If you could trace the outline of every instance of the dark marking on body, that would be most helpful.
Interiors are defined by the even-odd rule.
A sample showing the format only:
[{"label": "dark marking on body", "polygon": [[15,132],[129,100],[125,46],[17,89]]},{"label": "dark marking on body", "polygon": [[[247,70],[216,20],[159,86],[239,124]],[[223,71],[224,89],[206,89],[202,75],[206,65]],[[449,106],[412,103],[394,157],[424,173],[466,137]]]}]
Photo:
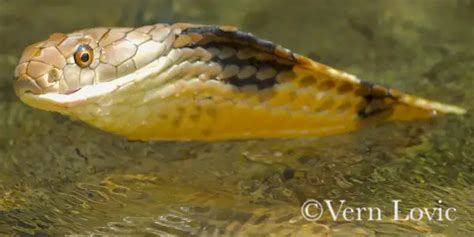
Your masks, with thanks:
[{"label": "dark marking on body", "polygon": [[[262,80],[257,78],[256,73],[245,79],[240,78],[236,75],[225,80],[224,81],[235,86],[239,88],[246,86],[253,85],[257,86],[257,89],[261,90],[272,87],[279,82],[276,80],[276,76]],[[223,60],[217,62],[223,65],[237,65],[241,69],[244,67],[249,65],[254,67],[259,70],[265,67],[270,67],[276,70],[277,74],[284,71],[291,70],[291,67],[278,65],[273,65],[267,62],[267,63],[253,59],[251,60],[240,60],[236,58],[232,58]]]},{"label": "dark marking on body", "polygon": [[[215,55],[210,61],[217,63],[223,67],[230,65],[235,65],[241,70],[246,66],[252,66],[259,70],[269,67],[275,69],[277,74],[273,77],[262,80],[257,78],[255,74],[243,79],[235,75],[229,78],[224,79],[223,81],[239,88],[255,85],[260,90],[270,88],[277,84],[276,76],[281,72],[291,71],[296,62],[294,55],[289,50],[285,58],[285,54],[277,54],[276,51],[281,52],[283,48],[269,41],[257,37],[250,33],[234,30],[230,30],[216,26],[205,26],[201,27],[190,27],[183,30],[180,34],[186,34],[195,33],[204,35],[204,39],[186,46],[192,48],[200,47],[205,49],[216,48],[220,50],[225,47],[233,48],[237,53],[241,50],[249,50],[255,53],[250,58],[241,59],[235,54],[229,57],[222,59]],[[258,59],[257,55],[268,54],[268,59]]]},{"label": "dark marking on body", "polygon": [[[277,49],[281,49],[282,47],[272,42],[258,37],[250,33],[237,30],[226,30],[218,26],[204,26],[200,27],[190,27],[185,29],[180,33],[183,34],[196,33],[204,35],[212,35],[217,37],[242,46],[246,46],[254,48],[273,55],[277,55],[275,53]],[[294,62],[296,61],[294,54],[289,51],[286,57],[281,57]],[[206,45],[216,42],[217,41],[210,41]]]},{"label": "dark marking on body", "polygon": [[[273,87],[273,86],[279,82],[276,79],[278,73],[284,72],[291,71],[294,65],[290,63],[286,64],[278,61],[274,58],[267,60],[260,60],[255,57],[251,57],[246,59],[240,59],[235,54],[230,57],[222,59],[215,55],[211,58],[211,61],[217,63],[223,67],[227,65],[236,65],[241,71],[245,66],[250,66],[254,67],[258,70],[265,68],[272,68],[276,70],[276,75],[272,77],[262,80],[257,78],[255,73],[249,77],[243,79],[238,77],[238,75],[235,75],[229,78],[224,79],[223,81],[230,84],[240,88],[247,86],[255,85],[259,91],[261,90]],[[234,44],[224,43],[211,43],[201,47],[206,49],[211,48],[215,48],[220,49],[224,47],[230,47],[236,50],[236,51],[240,49],[236,47],[241,47]]]},{"label": "dark marking on body", "polygon": [[246,32],[238,31],[227,31],[222,29],[218,26],[205,26],[201,27],[193,27],[187,28],[182,31],[183,34],[191,33],[208,34],[215,35],[221,37],[249,43],[256,44],[260,46],[268,52],[273,52],[276,48],[278,46],[270,41],[259,38],[250,33]]},{"label": "dark marking on body", "polygon": [[362,80],[360,83],[362,92],[361,95],[364,99],[367,104],[357,112],[359,118],[364,119],[378,115],[387,112],[391,111],[392,106],[398,99],[398,97],[393,95],[388,88],[378,85],[372,83],[367,81]]},{"label": "dark marking on body", "polygon": [[236,77],[232,77],[226,80],[226,82],[240,88],[246,86],[256,85],[257,89],[261,90],[273,87],[277,82],[275,77],[264,80],[260,80],[253,76],[252,77],[245,79],[240,79]]}]

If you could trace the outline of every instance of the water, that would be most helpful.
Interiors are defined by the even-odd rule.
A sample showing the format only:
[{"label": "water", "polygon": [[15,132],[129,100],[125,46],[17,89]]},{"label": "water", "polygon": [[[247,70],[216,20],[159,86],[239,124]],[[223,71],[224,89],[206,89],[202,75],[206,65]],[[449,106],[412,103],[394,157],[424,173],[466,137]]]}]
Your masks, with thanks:
[{"label": "water", "polygon": [[[366,129],[356,133],[320,139],[262,140],[223,142],[130,142],[52,113],[36,110],[23,105],[15,96],[12,89],[13,70],[23,48],[27,45],[45,38],[53,32],[67,32],[86,27],[104,26],[132,26],[160,22],[186,22],[235,25],[242,29],[271,40],[322,62],[358,75],[365,79],[386,84],[422,96],[463,106],[472,112],[474,97],[474,27],[474,1],[297,1],[183,1],[15,1],[1,0],[0,5],[0,215],[0,235],[43,236],[71,234],[84,235],[94,234],[140,236],[193,236],[224,235],[257,236],[274,234],[280,236],[471,236],[474,232],[474,138],[474,121],[470,112],[463,117],[449,116],[430,121],[390,124]],[[307,222],[300,214],[300,205],[309,198],[317,199],[346,200],[351,207],[380,207],[385,213],[381,221],[333,221],[327,210],[318,222]],[[406,213],[410,207],[456,207],[456,221],[391,221],[393,199],[401,200],[401,212]]]}]

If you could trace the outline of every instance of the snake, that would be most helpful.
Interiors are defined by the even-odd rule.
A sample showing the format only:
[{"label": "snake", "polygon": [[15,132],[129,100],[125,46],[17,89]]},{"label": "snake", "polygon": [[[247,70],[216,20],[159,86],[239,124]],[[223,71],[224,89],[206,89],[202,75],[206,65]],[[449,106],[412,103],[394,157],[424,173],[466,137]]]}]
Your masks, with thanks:
[{"label": "snake", "polygon": [[431,118],[441,114],[463,114],[467,111],[461,107],[436,102],[363,80],[353,75],[305,57],[277,44],[231,26],[205,25],[182,23],[158,24],[136,27],[106,27],[90,28],[67,33],[53,33],[47,40],[30,45],[24,50],[14,73],[14,89],[17,96],[27,105],[43,110],[57,112],[105,131],[134,140],[225,140],[312,137],[320,137],[352,132],[368,125],[391,121],[405,121]]}]

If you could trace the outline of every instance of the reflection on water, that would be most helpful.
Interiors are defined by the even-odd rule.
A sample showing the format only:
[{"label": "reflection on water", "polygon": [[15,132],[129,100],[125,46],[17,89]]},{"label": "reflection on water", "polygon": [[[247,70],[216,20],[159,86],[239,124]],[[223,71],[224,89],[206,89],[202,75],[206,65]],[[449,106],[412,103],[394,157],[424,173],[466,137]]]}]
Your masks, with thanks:
[{"label": "reflection on water", "polygon": [[[366,79],[384,83],[422,96],[461,105],[472,112],[474,63],[473,40],[474,3],[467,1],[376,1],[291,1],[159,1],[52,1],[5,1],[0,1],[0,157],[0,234],[35,235],[39,236],[63,234],[126,234],[136,236],[230,235],[257,236],[269,234],[303,236],[399,236],[469,236],[474,230],[473,120],[470,114],[463,117],[445,117],[432,121],[388,125],[367,129],[357,133],[321,139],[265,140],[222,142],[129,142],[60,116],[26,107],[14,96],[11,83],[12,71],[22,50],[26,45],[45,38],[51,33],[103,25],[139,25],[156,22],[173,22],[180,21],[235,25],[326,63],[362,76]],[[357,222],[333,221],[327,212],[317,223],[305,221],[300,213],[300,205],[309,198],[338,200],[343,199],[355,207],[379,207],[391,214],[391,199],[401,199],[403,212],[410,207],[435,207],[436,200],[442,200],[445,207],[456,207],[458,219],[454,222],[424,221],[395,222],[387,218],[378,222]]]}]

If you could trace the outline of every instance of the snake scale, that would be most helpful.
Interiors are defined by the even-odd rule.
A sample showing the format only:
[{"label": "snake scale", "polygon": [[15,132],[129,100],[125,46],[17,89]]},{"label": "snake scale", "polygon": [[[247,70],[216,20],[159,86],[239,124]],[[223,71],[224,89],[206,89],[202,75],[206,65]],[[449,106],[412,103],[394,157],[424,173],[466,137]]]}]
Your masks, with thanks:
[{"label": "snake scale", "polygon": [[364,125],[388,121],[423,119],[446,113],[463,114],[465,109],[427,100],[376,84],[361,80],[354,76],[314,61],[273,43],[229,26],[215,26],[179,23],[151,25],[135,28],[95,28],[81,30],[67,34],[59,33],[52,34],[47,40],[31,45],[25,49],[15,70],[15,91],[22,101],[33,107],[56,112],[78,119],[106,131],[124,136],[132,140],[213,140],[259,138],[317,137],[344,133],[356,130]]}]

